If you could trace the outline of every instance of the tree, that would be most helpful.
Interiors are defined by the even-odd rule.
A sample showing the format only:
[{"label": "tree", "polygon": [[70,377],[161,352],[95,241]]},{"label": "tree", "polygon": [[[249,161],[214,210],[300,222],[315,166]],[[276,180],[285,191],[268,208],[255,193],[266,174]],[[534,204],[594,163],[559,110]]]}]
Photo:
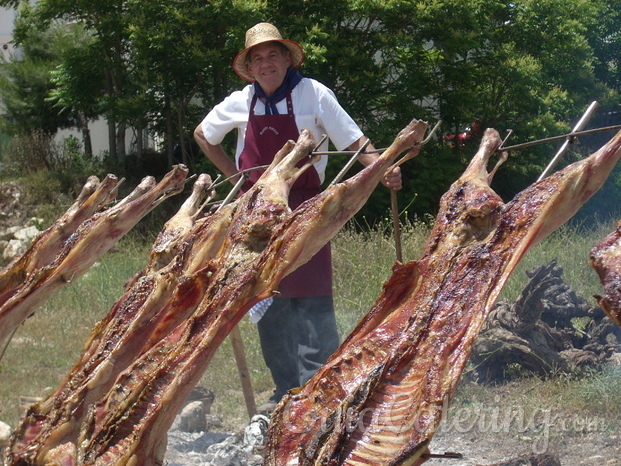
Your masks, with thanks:
[{"label": "tree", "polygon": [[[159,133],[167,143],[170,164],[175,140],[181,149],[181,161],[191,163],[185,139],[207,110],[233,90],[245,84],[231,71],[231,60],[244,46],[244,31],[259,21],[274,21],[285,37],[301,42],[307,57],[301,72],[328,85],[378,148],[386,145],[413,117],[442,122],[441,135],[454,134],[475,121],[483,127],[492,126],[504,133],[509,127],[515,131],[510,144],[566,132],[593,99],[603,102],[612,109],[619,101],[619,14],[615,0],[464,0],[456,3],[443,0],[361,0],[300,2],[292,0],[211,0],[143,1],[133,0],[41,0],[30,17],[44,22],[64,18],[79,22],[89,34],[89,40],[65,54],[55,73],[55,99],[70,113],[105,114],[111,129],[110,153],[122,155],[122,146],[118,142],[126,125]],[[440,137],[415,160],[403,166],[405,187],[399,195],[412,214],[434,213],[439,198],[460,173],[477,147],[481,135],[475,135],[469,145],[453,148]],[[497,176],[494,188],[506,199],[535,180],[550,158],[551,146],[540,146],[513,154]],[[380,189],[361,214],[383,218],[388,209],[388,194]],[[342,165],[333,161],[328,167],[333,175]],[[13,0],[0,0],[2,7],[17,3]]]},{"label": "tree", "polygon": [[24,7],[17,18],[15,26],[15,41],[19,44],[22,58],[2,62],[0,66],[0,99],[5,111],[10,117],[2,122],[4,128],[9,134],[28,133],[34,130],[40,130],[48,134],[54,134],[58,129],[72,126],[76,123],[72,115],[62,112],[47,99],[54,86],[50,79],[50,74],[60,63],[62,52],[72,40],[62,24],[55,22],[48,28],[41,29],[31,20],[29,8]]},{"label": "tree", "polygon": [[[125,132],[127,124],[127,117],[121,110],[119,103],[124,97],[135,95],[135,84],[127,82],[125,61],[127,57],[127,26],[126,3],[121,0],[101,0],[95,1],[77,0],[47,0],[38,2],[33,7],[33,15],[37,22],[43,23],[62,19],[68,22],[77,22],[92,34],[91,50],[98,50],[98,59],[103,77],[103,93],[98,102],[99,110],[107,118],[109,130],[109,153],[113,162],[124,163],[125,151]],[[13,1],[3,1],[3,5],[16,3]],[[65,67],[65,73],[72,68]],[[75,103],[66,101],[69,106]],[[70,93],[66,93],[67,99]]]},{"label": "tree", "polygon": [[173,144],[176,140],[181,150],[181,163],[190,164],[186,137],[192,134],[203,108],[191,104],[198,95],[204,107],[210,107],[229,90],[230,62],[236,50],[229,39],[236,29],[235,22],[241,17],[258,18],[256,6],[251,2],[181,0],[174,2],[156,0],[146,3],[139,0],[128,1],[128,14],[132,18],[129,37],[129,49],[132,59],[128,71],[129,80],[140,83],[141,93],[147,98],[139,104],[143,116],[148,115],[156,122],[158,131],[166,136],[169,165],[174,162],[172,158]]},{"label": "tree", "polygon": [[72,43],[63,51],[61,63],[51,72],[51,80],[54,85],[50,92],[49,100],[66,113],[73,114],[76,120],[76,125],[83,135],[84,152],[87,157],[92,157],[92,146],[88,122],[99,116],[99,103],[102,98],[104,77],[102,72],[103,66],[100,55],[90,33],[82,28],[80,24],[72,24],[71,29],[74,33]]},{"label": "tree", "polygon": [[[399,1],[352,0],[347,2],[302,2],[279,0],[270,2],[269,19],[282,26],[287,36],[304,44],[307,59],[302,72],[328,84],[376,145],[385,145],[413,117],[442,122],[442,134],[456,133],[475,120],[485,127],[491,125],[503,133],[508,127],[515,131],[514,141],[524,141],[559,134],[569,129],[568,122],[580,115],[591,100],[605,97],[610,91],[594,74],[594,51],[586,38],[601,16],[597,5],[581,0],[466,0],[450,3],[443,0]],[[417,214],[433,212],[440,196],[457,177],[475,150],[481,137],[474,137],[471,146],[452,149],[443,143],[428,146],[417,159],[403,166],[406,189],[400,194]],[[496,188],[506,199],[533,182],[546,164],[550,147],[538,147],[531,150],[513,154],[497,178]],[[376,217],[389,208],[386,193],[370,201]]]}]

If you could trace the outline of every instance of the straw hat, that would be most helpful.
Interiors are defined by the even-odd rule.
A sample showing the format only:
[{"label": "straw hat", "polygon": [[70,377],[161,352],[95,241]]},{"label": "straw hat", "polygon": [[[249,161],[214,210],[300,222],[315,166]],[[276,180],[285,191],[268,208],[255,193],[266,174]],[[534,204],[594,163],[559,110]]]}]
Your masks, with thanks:
[{"label": "straw hat", "polygon": [[242,78],[251,82],[255,80],[249,75],[246,64],[246,60],[247,54],[252,47],[265,42],[274,41],[280,42],[290,51],[292,67],[297,68],[301,65],[304,60],[304,53],[302,47],[296,42],[289,40],[283,39],[280,33],[276,27],[269,23],[260,23],[247,30],[245,37],[245,48],[233,59],[233,70]]}]

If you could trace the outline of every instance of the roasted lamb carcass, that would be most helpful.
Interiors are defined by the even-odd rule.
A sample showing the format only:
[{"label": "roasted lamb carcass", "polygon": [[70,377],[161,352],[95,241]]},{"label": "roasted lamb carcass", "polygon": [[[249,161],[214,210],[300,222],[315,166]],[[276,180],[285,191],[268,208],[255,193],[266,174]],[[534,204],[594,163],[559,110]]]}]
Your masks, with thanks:
[{"label": "roasted lamb carcass", "polygon": [[443,409],[450,400],[469,356],[472,345],[505,282],[527,250],[571,217],[602,184],[621,155],[621,132],[594,155],[528,187],[506,206],[489,186],[493,174],[486,169],[490,157],[502,143],[496,131],[487,129],[478,152],[463,175],[442,198],[439,214],[421,259],[405,264],[397,263],[376,304],[329,360],[306,385],[287,394],[273,414],[266,448],[265,465],[353,464],[421,464],[429,458],[428,446],[440,421]]},{"label": "roasted lamb carcass", "polygon": [[[303,132],[297,144],[287,144],[254,187],[235,203],[218,211],[215,218],[195,225],[182,242],[191,239],[192,247],[182,249],[169,265],[158,271],[163,274],[168,267],[179,285],[192,293],[175,293],[157,314],[157,327],[141,334],[140,341],[129,339],[110,352],[85,353],[77,366],[103,364],[91,375],[87,374],[69,396],[62,386],[42,404],[53,407],[42,417],[36,404],[25,417],[6,454],[7,463],[58,461],[76,461],[81,464],[154,464],[158,446],[183,401],[205,369],[218,346],[251,306],[274,293],[281,278],[308,259],[362,206],[389,166],[399,154],[421,140],[426,128],[426,123],[415,121],[398,135],[395,142],[377,161],[346,182],[335,186],[290,213],[287,200],[288,191],[295,180],[313,161],[297,169],[296,164],[308,155],[316,143],[308,132]],[[188,302],[180,299],[185,296],[202,299],[191,316],[175,327],[179,314],[187,316]],[[116,378],[120,353],[132,363]],[[100,397],[104,380],[109,390]],[[126,294],[141,282],[146,276],[138,279]],[[137,318],[128,314],[132,327]],[[199,254],[210,247],[213,254]],[[74,403],[69,411],[62,407]],[[174,267],[183,263],[181,272]],[[76,428],[81,432],[76,439]]]},{"label": "roasted lamb carcass", "polygon": [[621,327],[621,223],[619,223],[616,229],[590,250],[590,265],[597,273],[604,288],[604,295],[594,295],[599,304],[611,320]]},{"label": "roasted lamb carcass", "polygon": [[[204,223],[205,219],[200,217],[201,204],[211,190],[211,179],[206,175],[201,175],[195,183],[191,194],[176,214],[167,222],[154,243],[147,266],[127,283],[127,292],[118,300],[104,319],[97,324],[86,343],[80,358],[54,392],[44,400],[29,407],[16,431],[15,440],[12,449],[14,461],[37,462],[41,452],[77,438],[81,421],[88,405],[94,402],[109,389],[118,374],[129,365],[148,343],[150,333],[157,325],[176,292],[182,295],[176,298],[177,312],[172,320],[182,321],[185,312],[191,312],[191,294],[187,288],[178,284],[183,277],[178,271],[185,265],[176,258],[180,250],[189,248],[193,243],[187,237],[196,224]],[[209,254],[208,248],[201,248],[183,256],[192,256]],[[185,307],[179,303],[178,299],[184,299]],[[217,241],[213,241],[212,246],[218,247]]]},{"label": "roasted lamb carcass", "polygon": [[[241,199],[222,251],[207,267],[213,274],[204,299],[192,317],[155,346],[119,377],[117,384],[122,390],[112,390],[94,408],[91,422],[86,423],[85,436],[79,440],[78,458],[84,458],[85,463],[134,461],[149,464],[162,437],[169,427],[180,404],[200,376],[222,340],[250,307],[259,300],[271,295],[284,275],[311,257],[364,203],[394,158],[423,137],[426,125],[421,122],[415,122],[398,136],[395,142],[378,161],[344,184],[332,188],[303,204],[292,213],[288,212],[286,194],[295,178],[286,174],[295,169],[296,159],[290,158],[279,161],[279,156],[254,187]],[[307,142],[305,153],[315,145]],[[266,229],[273,229],[270,235]]]},{"label": "roasted lamb carcass", "polygon": [[[4,348],[16,328],[35,311],[36,307],[47,299],[61,287],[82,275],[107,251],[145,215],[167,198],[182,191],[187,173],[187,167],[177,166],[157,184],[153,177],[147,177],[125,198],[109,209],[95,213],[115,192],[116,182],[114,177],[109,177],[84,201],[81,195],[71,209],[52,226],[37,238],[23,256],[10,265],[5,284],[11,291],[2,293],[4,301],[0,305],[0,348]],[[15,278],[23,275],[22,283],[16,284]]]},{"label": "roasted lamb carcass", "polygon": [[[108,175],[101,183],[95,175],[89,178],[71,207],[47,229],[36,237],[24,253],[16,257],[0,271],[0,306],[17,293],[33,272],[42,267],[48,266],[56,257],[63,243],[74,233],[81,223],[88,219],[106,203],[116,196],[118,181],[114,175]],[[0,336],[0,347],[2,347],[2,340],[7,341],[7,336]]]},{"label": "roasted lamb carcass", "polygon": [[47,229],[35,238],[29,248],[22,254],[16,257],[0,271],[0,306],[12,295],[34,270],[50,264],[56,256],[62,244],[78,227],[81,223],[89,218],[107,202],[115,197],[118,181],[115,176],[109,174],[101,183],[97,177],[93,176],[88,179],[74,203],[68,210]]}]

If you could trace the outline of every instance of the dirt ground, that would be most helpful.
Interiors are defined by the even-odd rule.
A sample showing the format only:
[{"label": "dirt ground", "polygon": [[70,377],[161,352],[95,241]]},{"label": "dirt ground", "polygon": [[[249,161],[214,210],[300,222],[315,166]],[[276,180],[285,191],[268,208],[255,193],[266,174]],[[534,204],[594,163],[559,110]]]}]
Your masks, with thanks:
[{"label": "dirt ground", "polygon": [[[461,454],[460,458],[433,458],[424,463],[430,466],[489,466],[506,463],[517,458],[546,454],[555,456],[563,466],[587,465],[592,466],[621,466],[621,432],[612,428],[609,423],[596,418],[586,419],[561,408],[535,411],[528,415],[522,415],[521,409],[502,403],[495,406],[474,409],[467,405],[451,408],[434,436],[430,448],[432,454],[441,455],[449,452]],[[169,432],[166,461],[169,466],[201,465],[230,466],[255,465],[260,463],[256,455],[238,453],[234,458],[223,456],[225,451],[231,452],[231,444],[236,436],[241,449],[245,425],[239,425],[235,432],[197,433]],[[531,466],[530,462],[511,462],[511,466]]]},{"label": "dirt ground", "polygon": [[491,465],[527,455],[540,455],[544,453],[555,454],[563,466],[585,465],[600,466],[621,466],[621,449],[619,433],[601,432],[573,433],[561,432],[557,426],[551,426],[549,431],[526,432],[515,434],[499,432],[487,432],[476,429],[466,433],[444,432],[440,431],[434,438],[431,445],[431,453],[457,452],[463,455],[463,459],[443,459],[433,458],[427,462],[430,466],[441,465],[465,466],[480,465]]},{"label": "dirt ground", "polygon": [[[568,433],[558,432],[552,427],[549,431],[525,432],[516,435],[502,432],[486,432],[476,428],[470,431],[461,433],[440,430],[435,436],[431,446],[431,453],[436,454],[455,452],[461,454],[463,458],[455,459],[433,458],[426,462],[430,466],[488,466],[508,461],[520,457],[546,453],[555,455],[563,466],[587,465],[592,466],[621,466],[621,449],[619,433],[615,432]],[[220,466],[252,465],[257,464],[256,456],[250,457],[225,459],[221,457],[215,461],[214,455],[208,447],[215,443],[227,441],[226,434],[201,433],[197,434],[185,434],[177,432],[169,435],[169,447],[166,458],[167,464],[171,466],[209,465]],[[531,464],[523,462],[517,464],[528,466]]]}]

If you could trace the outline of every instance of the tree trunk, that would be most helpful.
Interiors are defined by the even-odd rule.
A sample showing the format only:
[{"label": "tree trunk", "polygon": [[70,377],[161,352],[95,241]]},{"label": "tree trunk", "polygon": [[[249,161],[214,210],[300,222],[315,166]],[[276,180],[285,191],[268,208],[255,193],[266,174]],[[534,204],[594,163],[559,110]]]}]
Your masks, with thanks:
[{"label": "tree trunk", "polygon": [[88,126],[88,120],[85,115],[83,111],[78,111],[77,114],[78,126],[81,131],[85,158],[92,158],[93,154],[92,148],[92,144],[90,130]]},{"label": "tree trunk", "polygon": [[124,168],[126,165],[126,149],[125,144],[126,130],[127,124],[124,122],[120,122],[117,127],[116,138],[117,156],[120,163]]},{"label": "tree trunk", "polygon": [[174,138],[173,131],[173,121],[171,103],[170,96],[166,94],[165,101],[165,106],[166,128],[166,150],[168,161],[168,166],[170,167],[174,165],[173,148],[173,142]]},{"label": "tree trunk", "polygon": [[143,123],[144,122],[140,121],[136,130],[136,150],[137,166],[141,168],[144,146],[144,128]]},{"label": "tree trunk", "polygon": [[177,122],[179,138],[179,142],[181,149],[182,159],[182,163],[187,166],[189,166],[188,159],[188,155],[185,142],[185,138],[183,126],[183,109],[181,105],[180,105],[177,111]]},{"label": "tree trunk", "polygon": [[115,119],[113,115],[109,113],[107,121],[108,129],[108,134],[109,156],[111,161],[114,165],[117,161],[116,140],[116,123]]}]

